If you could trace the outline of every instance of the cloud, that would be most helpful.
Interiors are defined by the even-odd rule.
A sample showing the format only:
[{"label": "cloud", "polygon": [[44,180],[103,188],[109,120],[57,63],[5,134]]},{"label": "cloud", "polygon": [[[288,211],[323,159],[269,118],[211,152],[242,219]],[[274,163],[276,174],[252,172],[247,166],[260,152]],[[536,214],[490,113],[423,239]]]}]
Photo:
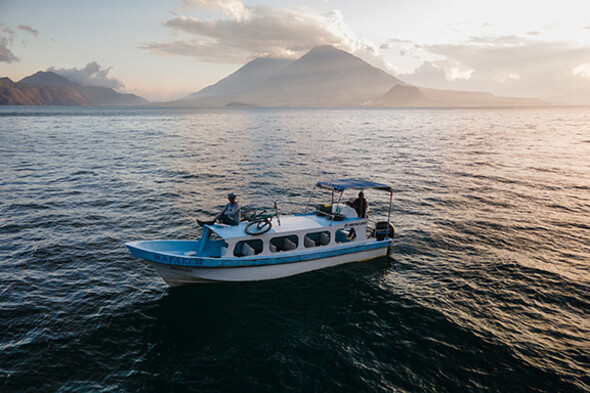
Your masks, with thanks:
[{"label": "cloud", "polygon": [[1,31],[2,35],[2,36],[6,36],[8,37],[7,39],[11,44],[13,40],[15,35],[16,35],[15,31],[13,30],[9,27],[3,27]]},{"label": "cloud", "polygon": [[[421,50],[440,59],[426,62],[412,73],[398,76],[403,80],[418,85],[439,88],[448,88],[489,91],[502,95],[535,96],[551,100],[555,97],[563,97],[582,89],[587,91],[590,83],[586,70],[590,68],[590,47],[572,43],[544,41],[513,36],[501,37],[473,37],[462,43],[425,45],[421,46]],[[590,103],[590,95],[586,101]]]},{"label": "cloud", "polygon": [[448,80],[445,76],[445,70],[429,61],[424,63],[416,69],[413,73],[407,74],[402,74],[398,75],[403,81],[410,83],[428,87],[441,88],[446,88],[442,85],[448,85]]},{"label": "cloud", "polygon": [[576,67],[572,70],[574,76],[580,76],[586,78],[590,78],[590,64],[586,63],[587,64],[581,64]]},{"label": "cloud", "polygon": [[[8,48],[12,44],[15,33],[13,30],[8,27],[3,27],[0,31],[0,62],[11,63],[18,62],[21,60],[13,54],[13,52]],[[0,27],[5,26],[4,24],[0,23]]]},{"label": "cloud", "polygon": [[256,57],[296,58],[315,47],[323,45],[332,45],[378,63],[380,59],[377,49],[370,42],[357,39],[344,22],[342,13],[337,10],[322,12],[307,7],[285,8],[259,5],[246,8],[240,0],[184,0],[185,5],[221,11],[230,18],[203,20],[182,16],[166,21],[165,26],[188,38],[172,42],[154,42],[142,44],[140,48],[148,50],[155,54],[164,55],[190,56],[200,61],[231,63],[239,64]]},{"label": "cloud", "polygon": [[[393,38],[378,46],[368,41],[357,38],[344,21],[342,13],[337,10],[322,12],[305,6],[293,8],[261,5],[245,6],[242,0],[182,0],[186,11],[202,9],[219,13],[217,17],[202,19],[186,16],[177,16],[163,24],[178,37],[175,41],[142,43],[139,47],[158,55],[191,57],[202,62],[241,64],[256,57],[297,58],[316,46],[331,45],[357,55],[373,65],[389,71],[410,83],[437,88],[488,91],[501,95],[542,97],[548,99],[565,96],[581,89],[590,90],[590,79],[585,64],[590,64],[590,48],[579,44],[543,40],[541,30],[531,30],[521,35],[491,36],[485,35],[469,37],[465,41],[428,44]],[[400,75],[395,68],[384,60],[383,56],[405,67],[423,63],[413,72]],[[486,31],[494,25],[486,21],[480,27]]]},{"label": "cloud", "polygon": [[384,50],[392,49],[400,45],[405,45],[410,44],[414,45],[415,44],[413,41],[400,39],[392,38],[383,43],[379,46],[379,49]]},{"label": "cloud", "polygon": [[232,16],[239,21],[245,20],[250,18],[251,14],[249,10],[245,8],[245,7],[241,0],[182,0],[186,8],[193,7],[202,8],[212,10],[221,10],[224,14]]},{"label": "cloud", "polygon": [[114,78],[109,78],[107,75],[112,68],[110,67],[103,68],[96,62],[91,62],[81,69],[77,68],[65,69],[57,69],[53,67],[48,68],[47,71],[56,73],[71,81],[78,83],[82,85],[103,87],[115,89],[119,89],[124,87],[123,83]]},{"label": "cloud", "polygon": [[32,34],[33,36],[38,37],[39,31],[35,29],[30,26],[26,25],[18,25],[17,27],[22,30],[26,31]]},{"label": "cloud", "polygon": [[0,37],[0,62],[11,63],[17,62],[20,61],[19,58],[14,55],[8,47],[8,41],[5,37]]},{"label": "cloud", "polygon": [[[11,63],[20,62],[20,60],[9,48],[13,43],[14,40],[17,33],[11,28],[0,22],[1,31],[0,29],[0,62]],[[19,25],[18,28],[22,30],[26,31],[32,34],[36,37],[38,36],[38,31],[29,26],[25,25]]]}]

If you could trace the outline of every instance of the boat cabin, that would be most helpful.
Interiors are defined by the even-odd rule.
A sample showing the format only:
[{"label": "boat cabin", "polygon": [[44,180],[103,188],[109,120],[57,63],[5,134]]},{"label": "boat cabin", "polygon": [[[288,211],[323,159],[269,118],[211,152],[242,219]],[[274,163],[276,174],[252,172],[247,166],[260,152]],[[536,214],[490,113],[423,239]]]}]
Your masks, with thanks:
[{"label": "boat cabin", "polygon": [[347,243],[365,241],[367,237],[366,231],[368,220],[364,218],[358,218],[355,211],[347,206],[347,213],[341,221],[333,222],[331,217],[323,214],[309,213],[282,217],[280,226],[274,219],[272,229],[264,234],[256,236],[249,235],[245,231],[246,223],[242,223],[238,226],[229,226],[217,224],[206,226],[201,245],[202,251],[198,252],[199,256],[208,257],[244,257],[257,255],[264,256],[278,256],[278,254],[293,251],[317,251],[318,247],[329,246],[335,246]]}]

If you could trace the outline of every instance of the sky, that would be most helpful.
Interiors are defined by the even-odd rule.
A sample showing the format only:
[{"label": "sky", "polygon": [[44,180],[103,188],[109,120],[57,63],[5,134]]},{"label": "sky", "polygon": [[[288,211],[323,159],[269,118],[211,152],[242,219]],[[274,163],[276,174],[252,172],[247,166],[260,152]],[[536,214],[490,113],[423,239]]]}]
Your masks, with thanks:
[{"label": "sky", "polygon": [[280,0],[276,1],[258,0],[102,0],[0,0],[0,76],[17,81],[38,71],[54,71],[80,83],[110,87],[155,101],[180,98],[217,82],[254,58],[263,56],[298,58],[314,47],[328,44],[347,51],[411,84],[434,88],[491,92],[499,96],[537,97],[552,102],[590,105],[590,0],[496,0],[492,1],[470,0]]}]

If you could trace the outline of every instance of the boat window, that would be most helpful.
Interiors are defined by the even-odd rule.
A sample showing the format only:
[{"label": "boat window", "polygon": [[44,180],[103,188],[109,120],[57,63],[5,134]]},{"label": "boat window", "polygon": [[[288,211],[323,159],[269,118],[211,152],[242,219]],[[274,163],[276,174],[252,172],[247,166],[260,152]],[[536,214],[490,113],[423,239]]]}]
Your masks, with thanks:
[{"label": "boat window", "polygon": [[330,242],[330,231],[323,231],[319,232],[310,233],[306,234],[304,238],[304,247],[309,248],[314,247],[322,245],[328,245]]},{"label": "boat window", "polygon": [[298,237],[295,235],[288,236],[276,237],[270,240],[269,248],[271,252],[275,252],[295,250],[298,246]]},{"label": "boat window", "polygon": [[256,255],[261,253],[263,248],[263,244],[262,240],[259,239],[255,240],[242,241],[238,242],[234,250],[234,255],[238,257]]},{"label": "boat window", "polygon": [[349,242],[355,239],[356,238],[356,234],[353,228],[345,228],[337,231],[336,230],[336,234],[335,238],[336,242],[341,243]]}]

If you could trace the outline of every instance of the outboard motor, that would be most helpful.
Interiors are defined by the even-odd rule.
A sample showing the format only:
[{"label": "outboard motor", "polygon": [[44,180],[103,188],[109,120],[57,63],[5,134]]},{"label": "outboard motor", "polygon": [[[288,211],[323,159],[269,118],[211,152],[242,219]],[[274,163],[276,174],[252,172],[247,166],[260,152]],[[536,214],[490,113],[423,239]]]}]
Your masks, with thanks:
[{"label": "outboard motor", "polygon": [[384,221],[382,222],[377,222],[374,227],[372,233],[372,237],[374,237],[379,241],[383,240],[388,237],[393,239],[394,235],[394,226],[389,223]]}]

